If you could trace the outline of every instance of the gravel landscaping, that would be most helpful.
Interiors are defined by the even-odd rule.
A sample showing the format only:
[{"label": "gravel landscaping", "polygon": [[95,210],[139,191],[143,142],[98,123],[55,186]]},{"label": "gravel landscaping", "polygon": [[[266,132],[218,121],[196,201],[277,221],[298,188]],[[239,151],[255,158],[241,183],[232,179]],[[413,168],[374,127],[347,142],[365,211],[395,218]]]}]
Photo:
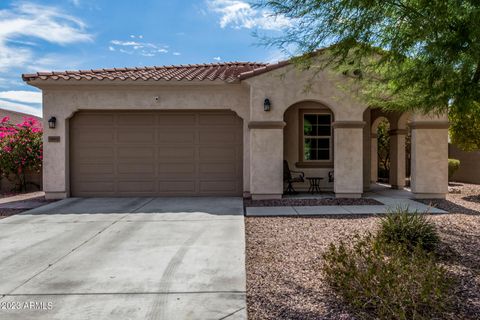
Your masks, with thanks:
[{"label": "gravel landscaping", "polygon": [[[379,218],[374,216],[325,216],[321,217],[246,217],[247,258],[247,298],[249,319],[356,319],[349,310],[324,283],[322,272],[322,255],[330,243],[349,242],[356,233],[362,234],[376,229]],[[445,317],[449,319],[480,319],[480,202],[480,185],[458,184],[461,193],[449,194],[446,201],[433,201],[439,208],[450,210],[450,214],[435,215],[429,216],[437,226],[442,242],[439,252],[441,262],[455,281],[455,312]]]},{"label": "gravel landscaping", "polygon": [[302,199],[288,198],[283,198],[281,199],[260,200],[244,199],[244,207],[258,207],[281,206],[330,206],[335,205],[339,206],[358,205],[383,205],[378,201],[373,199],[363,198],[317,198],[319,199],[311,198]]}]

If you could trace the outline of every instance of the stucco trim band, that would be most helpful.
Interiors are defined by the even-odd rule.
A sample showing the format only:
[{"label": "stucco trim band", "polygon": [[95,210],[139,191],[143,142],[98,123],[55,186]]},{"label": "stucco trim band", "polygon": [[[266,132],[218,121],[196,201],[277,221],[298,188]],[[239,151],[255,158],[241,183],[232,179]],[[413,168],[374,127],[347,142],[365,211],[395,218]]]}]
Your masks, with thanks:
[{"label": "stucco trim band", "polygon": [[366,122],[364,121],[336,121],[332,123],[332,127],[335,128],[362,128],[365,126]]},{"label": "stucco trim band", "polygon": [[251,129],[283,129],[286,125],[287,124],[283,121],[250,121],[248,124],[248,128]]},{"label": "stucco trim band", "polygon": [[435,122],[433,121],[415,121],[417,122],[412,122],[408,125],[413,129],[448,129],[450,125],[448,121]]}]

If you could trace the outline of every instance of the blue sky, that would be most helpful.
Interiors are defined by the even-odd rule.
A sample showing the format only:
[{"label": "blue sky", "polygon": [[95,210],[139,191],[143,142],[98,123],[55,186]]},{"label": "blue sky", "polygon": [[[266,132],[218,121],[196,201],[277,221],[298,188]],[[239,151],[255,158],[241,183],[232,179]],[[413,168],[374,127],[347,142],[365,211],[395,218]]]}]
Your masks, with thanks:
[{"label": "blue sky", "polygon": [[282,17],[273,18],[268,11],[253,8],[246,0],[144,0],[138,1],[116,0],[59,0],[2,1],[0,3],[0,108],[41,115],[41,95],[38,90],[23,83],[20,74],[41,71],[88,69],[133,66],[144,66],[232,61],[247,61],[272,62],[285,58],[281,51],[259,45],[259,39],[253,36],[254,30],[264,35],[278,35],[290,22]]}]

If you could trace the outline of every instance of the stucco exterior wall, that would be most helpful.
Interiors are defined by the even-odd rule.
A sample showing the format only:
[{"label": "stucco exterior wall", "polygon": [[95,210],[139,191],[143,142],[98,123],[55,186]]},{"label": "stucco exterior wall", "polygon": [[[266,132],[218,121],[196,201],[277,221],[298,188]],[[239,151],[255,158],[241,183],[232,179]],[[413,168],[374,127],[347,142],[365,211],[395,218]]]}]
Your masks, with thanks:
[{"label": "stucco exterior wall", "polygon": [[460,160],[460,166],[458,170],[453,177],[453,181],[464,182],[469,183],[480,184],[480,151],[466,152],[460,149],[454,145],[450,144],[449,147],[449,158],[457,159]]},{"label": "stucco exterior wall", "polygon": [[[310,101],[319,103],[331,110],[335,121],[354,121],[363,122],[363,113],[367,107],[359,101],[354,93],[355,84],[343,76],[327,70],[321,71],[313,69],[301,71],[293,65],[258,75],[245,81],[251,87],[250,96],[250,121],[283,121],[285,113],[289,107],[303,101]],[[337,193],[350,194],[353,189],[356,196],[361,195],[363,188],[363,167],[362,163],[363,153],[363,131],[359,128],[360,140],[356,147],[360,146],[358,153],[359,160],[356,167],[348,172],[356,172],[352,175],[342,172],[343,167],[336,167],[337,163],[351,160],[350,152],[337,153],[339,146],[344,146],[338,141],[334,141],[335,174],[335,189]],[[301,168],[306,174],[317,173],[326,177],[331,169],[319,169],[312,171]],[[271,109],[268,113],[263,110],[263,102],[266,97],[273,103]],[[277,171],[271,174],[279,177],[283,177],[283,167],[278,167]],[[295,137],[288,128],[286,138],[290,143]],[[293,166],[293,156],[289,148],[287,154]],[[257,169],[263,171],[272,169],[265,167]],[[334,131],[334,140],[338,138]],[[338,137],[346,138],[345,134]],[[252,189],[255,189],[252,181]],[[336,180],[338,175],[340,180]],[[341,184],[336,185],[341,180]],[[353,88],[348,90],[345,88]]]},{"label": "stucco exterior wall", "polygon": [[448,120],[446,115],[436,116],[430,115],[414,114],[410,125],[412,129],[411,164],[411,189],[415,197],[420,198],[445,198],[448,188]]},{"label": "stucco exterior wall", "polygon": [[[68,126],[69,120],[77,110],[126,110],[130,109],[141,110],[219,110],[223,109],[235,111],[244,121],[244,191],[248,193],[250,185],[250,154],[249,145],[250,137],[248,129],[249,109],[249,88],[241,84],[179,85],[166,85],[162,84],[150,85],[136,85],[132,84],[112,85],[101,83],[93,85],[44,85],[43,90],[43,114],[45,131],[44,138],[44,188],[49,198],[61,198],[69,196],[69,169]],[[49,129],[46,121],[53,115],[57,118],[57,128]],[[60,138],[60,142],[48,142],[48,136],[55,136]]]},{"label": "stucco exterior wall", "polygon": [[[374,113],[365,112],[368,108],[355,97],[355,83],[342,76],[328,71],[309,70],[301,71],[291,64],[281,68],[235,83],[215,82],[140,82],[64,81],[42,81],[33,83],[44,90],[44,119],[57,116],[57,128],[51,130],[45,125],[44,187],[49,198],[61,198],[69,195],[69,159],[68,132],[69,120],[77,110],[233,110],[244,120],[244,167],[243,174],[244,194],[257,198],[280,198],[283,191],[283,158],[287,159],[292,168],[305,171],[306,175],[327,177],[333,167],[317,168],[298,168],[299,119],[298,112],[300,105],[324,106],[333,112],[333,144],[335,180],[332,187],[338,196],[359,197],[369,184],[371,165],[371,125],[376,117]],[[446,130],[442,125],[440,129],[431,130],[423,126],[424,122],[444,123],[445,119],[439,119],[416,117],[413,122],[418,122],[412,139],[416,145],[411,147],[415,162],[412,167],[416,175],[411,189],[419,195],[442,195],[446,189],[446,146]],[[267,97],[272,103],[271,111],[264,111],[263,104]],[[60,137],[60,142],[47,142],[50,136]],[[322,183],[325,190],[332,189],[326,178]],[[306,190],[307,184],[298,188]]]}]

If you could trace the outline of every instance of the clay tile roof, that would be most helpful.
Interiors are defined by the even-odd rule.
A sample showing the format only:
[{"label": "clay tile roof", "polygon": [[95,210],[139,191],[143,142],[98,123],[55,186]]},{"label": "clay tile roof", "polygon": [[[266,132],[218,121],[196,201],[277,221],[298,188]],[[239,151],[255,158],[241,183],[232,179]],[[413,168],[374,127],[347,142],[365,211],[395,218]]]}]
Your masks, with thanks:
[{"label": "clay tile roof", "polygon": [[203,64],[189,65],[125,68],[115,68],[91,70],[86,70],[55,72],[39,72],[32,74],[22,74],[23,81],[42,80],[90,80],[94,79],[103,80],[118,80],[122,81],[127,80],[155,80],[153,81],[164,80],[168,81],[175,80],[185,80],[189,81],[196,80],[220,80],[228,82],[233,82],[239,79],[243,75],[250,75],[255,74],[255,70],[259,69],[263,70],[269,66],[263,63],[245,62],[229,62],[225,63]]}]

